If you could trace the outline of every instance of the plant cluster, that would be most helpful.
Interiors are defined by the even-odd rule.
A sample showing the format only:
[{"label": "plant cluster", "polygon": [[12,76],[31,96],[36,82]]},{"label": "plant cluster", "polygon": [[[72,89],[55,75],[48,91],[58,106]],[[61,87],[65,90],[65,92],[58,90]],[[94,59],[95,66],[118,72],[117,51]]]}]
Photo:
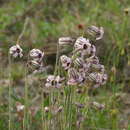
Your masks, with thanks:
[{"label": "plant cluster", "polygon": [[[83,36],[82,36],[77,38],[65,37],[59,38],[59,46],[63,47],[67,45],[69,45],[73,48],[73,52],[71,54],[67,54],[70,56],[64,55],[60,56],[60,62],[63,68],[67,73],[66,77],[62,78],[60,78],[59,74],[58,76],[54,76],[52,75],[48,76],[47,80],[46,87],[54,87],[58,88],[63,85],[62,83],[63,79],[66,79],[66,83],[64,84],[71,85],[77,85],[81,86],[86,85],[86,84],[91,82],[93,86],[94,87],[96,88],[100,86],[105,84],[107,79],[107,74],[105,73],[105,69],[104,65],[100,64],[99,59],[96,55],[96,48],[93,43],[93,41],[91,41]],[[88,34],[92,35],[93,36],[95,40],[99,40],[102,38],[103,38],[104,31],[102,27],[99,28],[95,26],[92,26],[87,29]]]},{"label": "plant cluster", "polygon": [[[87,87],[87,89],[90,85],[92,87],[97,88],[100,86],[105,84],[107,80],[107,76],[104,65],[100,64],[99,59],[96,54],[96,48],[94,44],[97,40],[99,40],[103,38],[104,31],[102,27],[99,28],[95,26],[92,26],[87,29],[87,34],[93,37],[93,40],[88,39],[84,35],[77,38],[67,37],[63,37],[59,38],[59,39],[56,62],[56,66],[55,70],[54,75],[48,75],[46,79],[46,81],[42,87],[51,90],[69,87],[67,88],[70,88],[75,86],[78,87]],[[29,52],[28,56],[27,67],[30,67],[33,71],[34,72],[43,72],[39,70],[41,70],[45,67],[43,61],[45,53],[38,49],[33,49]],[[28,97],[27,90],[27,85],[25,88],[25,105],[22,104],[18,102],[16,105],[17,112],[19,119],[19,120],[23,120],[28,119],[28,113],[29,111],[33,118],[37,111],[37,109],[29,107],[28,108],[27,101]],[[51,112],[55,115],[60,112],[64,110],[63,106],[61,106],[65,104],[56,104],[57,100],[54,95],[53,95],[49,105],[45,105],[44,110],[45,113]],[[66,109],[68,109],[69,114],[66,118],[71,117],[71,106],[74,102],[78,109],[84,108],[84,104],[82,104],[78,102],[72,101],[71,97],[70,95],[74,92],[69,91],[66,96],[66,101],[68,105],[65,105]],[[17,44],[11,47],[9,51],[9,53],[12,57],[16,58],[20,58],[24,56],[23,51],[19,44],[17,42]],[[73,50],[72,52],[67,55],[61,55],[59,58],[59,48],[62,47],[66,47],[64,46],[69,46],[74,49]],[[96,102],[91,103],[91,105],[98,109],[104,109],[104,104],[100,104]],[[77,124],[79,125],[84,119],[84,118],[81,113],[79,112],[77,113],[81,115],[77,117]],[[42,103],[44,102],[43,95],[42,96]],[[62,71],[62,74],[59,72]],[[43,113],[43,109],[42,107],[42,111]]]}]

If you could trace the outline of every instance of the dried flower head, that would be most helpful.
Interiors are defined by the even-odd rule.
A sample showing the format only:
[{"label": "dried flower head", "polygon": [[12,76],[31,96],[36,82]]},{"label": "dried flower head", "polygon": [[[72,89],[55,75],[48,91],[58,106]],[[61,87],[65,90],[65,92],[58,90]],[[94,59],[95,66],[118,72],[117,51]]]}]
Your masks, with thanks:
[{"label": "dried flower head", "polygon": [[91,35],[97,39],[95,40],[99,40],[102,39],[104,34],[104,30],[103,27],[102,27],[90,26],[92,27],[88,27],[87,32]]},{"label": "dried flower head", "polygon": [[68,70],[71,66],[72,61],[71,58],[67,57],[66,55],[62,55],[60,58],[61,63],[63,68],[66,70]]},{"label": "dried flower head", "polygon": [[62,37],[60,38],[59,39],[59,45],[63,46],[66,45],[73,45],[75,41],[75,38],[69,37]]},{"label": "dried flower head", "polygon": [[31,53],[29,54],[32,59],[36,61],[41,62],[43,58],[44,54],[45,53],[38,49],[33,49],[29,52]]},{"label": "dried flower head", "polygon": [[9,52],[14,58],[19,57],[21,58],[23,56],[22,52],[23,52],[22,48],[17,44],[13,46],[12,46],[9,51]]}]

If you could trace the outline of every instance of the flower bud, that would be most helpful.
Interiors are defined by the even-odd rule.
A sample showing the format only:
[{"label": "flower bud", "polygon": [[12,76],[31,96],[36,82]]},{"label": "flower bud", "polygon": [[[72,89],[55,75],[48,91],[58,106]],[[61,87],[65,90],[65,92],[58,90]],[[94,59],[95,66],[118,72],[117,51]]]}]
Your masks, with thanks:
[{"label": "flower bud", "polygon": [[59,45],[63,46],[66,45],[73,45],[75,41],[75,38],[67,37],[62,37],[60,38],[59,39]]},{"label": "flower bud", "polygon": [[49,111],[49,107],[45,107],[44,109],[47,114]]},{"label": "flower bud", "polygon": [[87,32],[97,40],[98,40],[102,39],[104,34],[104,30],[103,27],[102,27],[90,26],[92,27],[88,27]]}]

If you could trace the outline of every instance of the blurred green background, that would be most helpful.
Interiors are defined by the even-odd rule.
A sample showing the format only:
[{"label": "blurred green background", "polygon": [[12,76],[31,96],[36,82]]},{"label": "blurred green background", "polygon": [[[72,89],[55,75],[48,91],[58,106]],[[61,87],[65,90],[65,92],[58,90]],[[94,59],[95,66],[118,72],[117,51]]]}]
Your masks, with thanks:
[{"label": "blurred green background", "polygon": [[[6,94],[6,87],[8,76],[8,51],[9,47],[15,44],[19,35],[20,35],[23,29],[24,24],[27,17],[29,18],[29,23],[27,27],[21,40],[21,45],[24,49],[26,54],[29,50],[33,48],[39,48],[45,51],[46,56],[50,58],[55,56],[56,50],[56,46],[59,37],[66,36],[80,36],[83,30],[84,29],[92,25],[104,27],[105,33],[103,40],[98,41],[96,45],[97,49],[97,54],[100,58],[101,63],[105,65],[109,78],[107,83],[104,87],[99,90],[99,97],[106,97],[105,102],[110,101],[110,111],[115,112],[119,116],[117,119],[120,123],[120,115],[125,122],[127,121],[127,127],[128,129],[129,116],[130,112],[129,108],[130,104],[129,100],[130,100],[129,94],[130,90],[130,0],[0,0],[0,64],[1,68],[0,75],[0,83],[1,103],[0,112],[4,113],[7,104],[2,102],[6,99],[2,96]],[[18,85],[20,81],[24,75],[23,71],[24,65],[21,64],[21,61],[19,61],[13,65],[12,72],[13,79],[15,85]],[[1,122],[5,120],[1,120],[0,123],[3,128],[4,124]],[[79,28],[79,24],[83,26],[83,29]],[[121,100],[128,100],[127,104]],[[111,99],[107,100],[107,97],[111,97]],[[1,118],[4,119],[1,113]]]}]

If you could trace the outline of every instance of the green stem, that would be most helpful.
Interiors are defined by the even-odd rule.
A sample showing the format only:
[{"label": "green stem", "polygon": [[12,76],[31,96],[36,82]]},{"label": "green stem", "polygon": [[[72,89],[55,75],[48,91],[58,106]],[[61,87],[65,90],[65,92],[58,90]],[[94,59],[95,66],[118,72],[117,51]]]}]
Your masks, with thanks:
[{"label": "green stem", "polygon": [[24,116],[24,127],[22,128],[26,129],[24,130],[29,129],[29,121],[28,108],[28,102],[29,104],[28,99],[28,86],[27,73],[27,67],[26,65],[25,72],[25,95],[24,99],[25,103]]},{"label": "green stem", "polygon": [[22,38],[24,34],[26,29],[29,22],[29,18],[28,16],[25,20],[25,22],[23,28],[23,29],[17,40],[16,44],[19,44],[21,39],[22,39]]},{"label": "green stem", "polygon": [[44,125],[44,101],[43,94],[43,90],[42,88],[41,93],[42,103],[41,104],[42,116],[42,129],[44,130],[45,126]]},{"label": "green stem", "polygon": [[9,130],[11,130],[12,126],[11,122],[12,120],[11,107],[12,100],[11,99],[11,95],[12,91],[11,86],[12,88],[11,84],[12,85],[11,72],[11,59],[10,55],[8,55],[9,67],[9,83],[10,81],[9,86]]}]

